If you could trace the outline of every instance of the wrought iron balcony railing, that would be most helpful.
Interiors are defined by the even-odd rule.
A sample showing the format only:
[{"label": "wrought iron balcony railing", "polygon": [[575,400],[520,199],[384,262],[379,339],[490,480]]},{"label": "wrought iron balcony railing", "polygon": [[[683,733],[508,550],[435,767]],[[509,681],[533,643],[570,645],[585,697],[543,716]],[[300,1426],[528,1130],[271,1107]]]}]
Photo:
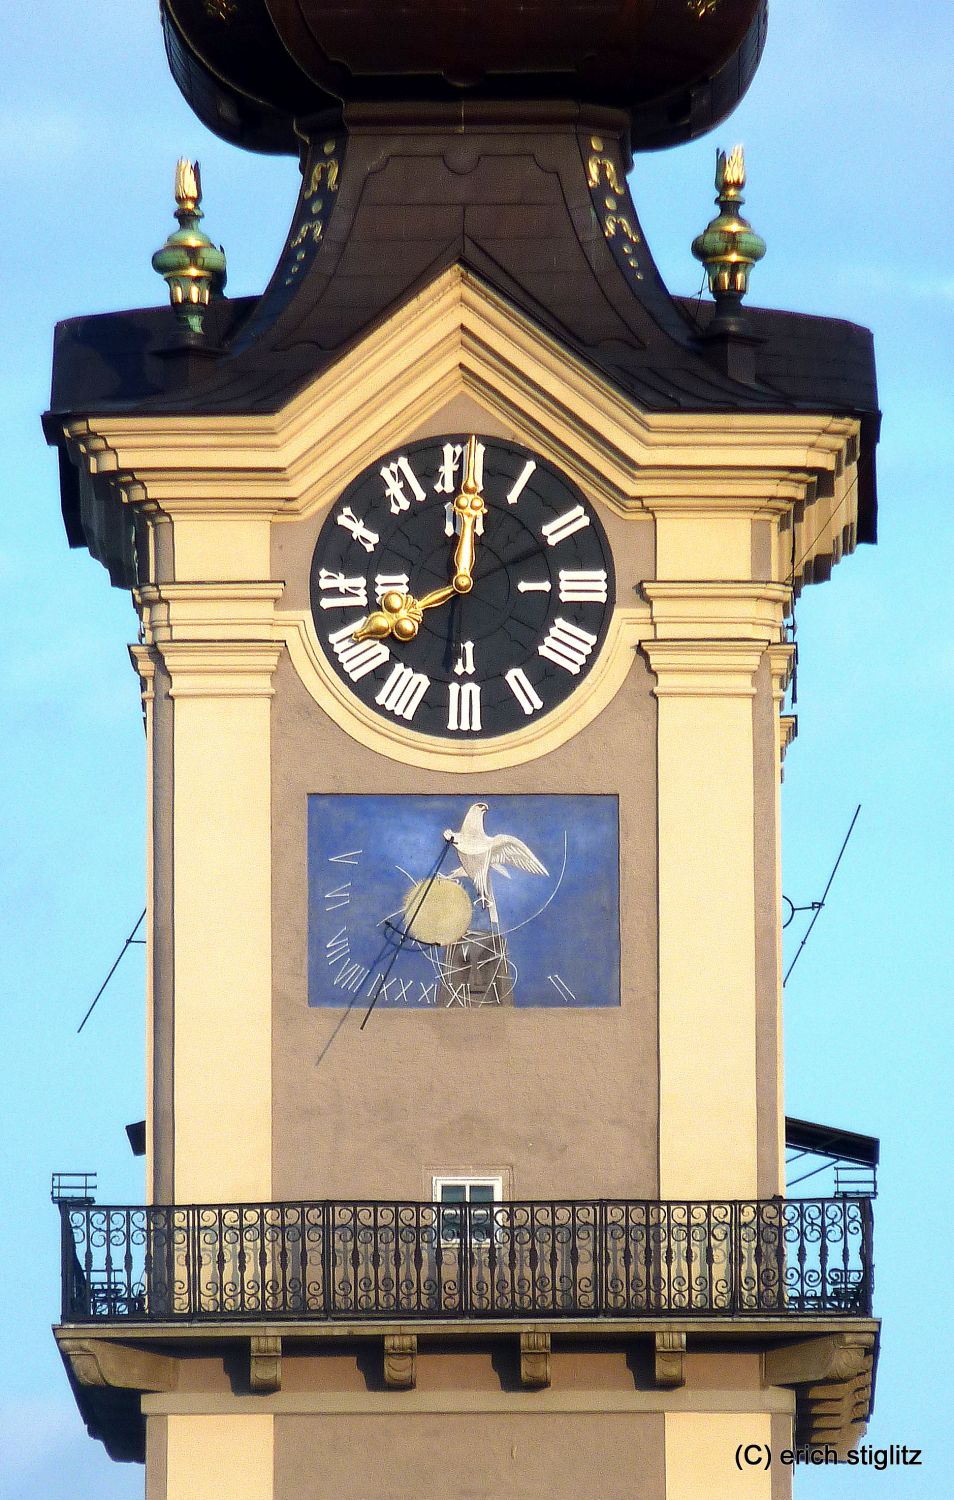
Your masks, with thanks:
[{"label": "wrought iron balcony railing", "polygon": [[872,1289],[872,1218],[869,1198],[714,1202],[552,1201],[452,1205],[406,1202],[329,1202],[195,1206],[112,1207],[61,1203],[64,1323],[105,1321],[312,1320],[511,1318],[607,1318],[870,1313]]}]

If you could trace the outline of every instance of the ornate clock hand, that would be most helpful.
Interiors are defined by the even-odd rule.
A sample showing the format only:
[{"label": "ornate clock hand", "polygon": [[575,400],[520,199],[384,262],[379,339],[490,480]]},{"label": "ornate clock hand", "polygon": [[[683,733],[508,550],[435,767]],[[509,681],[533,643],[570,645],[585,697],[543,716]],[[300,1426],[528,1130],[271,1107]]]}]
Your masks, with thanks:
[{"label": "ornate clock hand", "polygon": [[453,589],[460,594],[469,593],[473,586],[473,570],[476,554],[476,528],[478,519],[488,511],[476,478],[476,459],[477,439],[475,434],[468,439],[465,462],[465,471],[460,491],[454,500],[453,509],[460,522],[460,531],[455,550]]},{"label": "ornate clock hand", "polygon": [[458,594],[467,594],[473,589],[473,570],[476,554],[476,528],[478,519],[488,511],[476,477],[477,436],[472,434],[467,443],[464,474],[460,490],[453,503],[454,514],[460,519],[460,531],[454,551],[454,576],[451,584],[443,586],[417,599],[410,594],[390,590],[381,597],[379,609],[371,613],[353,632],[353,639],[357,642],[394,636],[398,641],[411,641],[418,633],[425,610],[440,606]]},{"label": "ornate clock hand", "polygon": [[455,596],[454,585],[446,585],[416,600],[412,595],[390,590],[381,597],[380,609],[372,612],[353,632],[353,639],[357,642],[372,639],[383,639],[390,635],[401,641],[410,641],[418,634],[424,611],[439,606]]}]

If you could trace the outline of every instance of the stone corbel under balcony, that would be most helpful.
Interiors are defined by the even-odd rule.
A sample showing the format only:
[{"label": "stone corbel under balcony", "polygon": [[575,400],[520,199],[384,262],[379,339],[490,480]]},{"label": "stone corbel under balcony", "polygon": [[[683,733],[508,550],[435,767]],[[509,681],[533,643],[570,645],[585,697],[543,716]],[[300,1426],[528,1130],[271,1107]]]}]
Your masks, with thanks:
[{"label": "stone corbel under balcony", "polygon": [[385,1386],[391,1389],[412,1389],[416,1386],[417,1344],[417,1336],[412,1334],[385,1335],[383,1342],[384,1346],[383,1375]]},{"label": "stone corbel under balcony", "polygon": [[665,1330],[655,1334],[654,1376],[657,1387],[672,1389],[685,1385],[685,1360],[687,1339],[685,1332]]},{"label": "stone corbel under balcony", "polygon": [[551,1386],[551,1335],[545,1331],[525,1331],[520,1334],[520,1371],[521,1383],[525,1388],[540,1389]]},{"label": "stone corbel under balcony", "polygon": [[249,1370],[249,1386],[252,1391],[260,1393],[273,1393],[281,1390],[282,1374],[282,1340],[278,1334],[252,1334],[250,1341]]},{"label": "stone corbel under balcony", "polygon": [[763,1384],[791,1386],[796,1392],[796,1445],[807,1448],[832,1447],[841,1459],[861,1440],[870,1411],[877,1341],[873,1333],[860,1331],[834,1333],[766,1350],[763,1356]]}]

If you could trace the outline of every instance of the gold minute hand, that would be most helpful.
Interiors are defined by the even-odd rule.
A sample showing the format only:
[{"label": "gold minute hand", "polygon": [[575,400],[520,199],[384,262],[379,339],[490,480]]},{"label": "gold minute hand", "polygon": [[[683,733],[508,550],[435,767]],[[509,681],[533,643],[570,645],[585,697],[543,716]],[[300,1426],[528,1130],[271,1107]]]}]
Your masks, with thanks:
[{"label": "gold minute hand", "polygon": [[404,642],[412,640],[418,633],[425,610],[440,606],[458,594],[468,594],[473,586],[473,570],[476,553],[476,529],[478,520],[487,510],[476,475],[477,436],[472,434],[468,440],[461,489],[453,503],[454,512],[461,522],[453,558],[454,576],[451,582],[417,599],[413,595],[391,589],[381,596],[380,606],[355,628],[351,637],[357,642],[390,637]]},{"label": "gold minute hand", "polygon": [[453,509],[460,522],[460,530],[454,554],[454,566],[453,591],[459,594],[469,593],[473,586],[473,570],[476,554],[476,530],[478,521],[487,511],[476,476],[477,436],[472,434],[468,441],[465,462],[465,470],[460,491],[454,500]]}]

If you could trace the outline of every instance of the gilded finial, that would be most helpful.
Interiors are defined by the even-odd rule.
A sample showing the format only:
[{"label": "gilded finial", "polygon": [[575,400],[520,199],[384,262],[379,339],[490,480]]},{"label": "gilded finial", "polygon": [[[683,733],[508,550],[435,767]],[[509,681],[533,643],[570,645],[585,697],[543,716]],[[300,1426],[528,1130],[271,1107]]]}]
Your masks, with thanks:
[{"label": "gilded finial", "polygon": [[181,325],[193,337],[201,336],[204,314],[212,297],[220,295],[226,283],[226,257],[221,247],[217,248],[198,226],[202,217],[200,164],[181,157],[176,166],[174,193],[177,206],[174,214],[180,227],[171,233],[162,248],[152,256],[152,266],[167,282],[171,303]]},{"label": "gilded finial", "polygon": [[189,214],[194,214],[201,199],[200,171],[198,162],[192,163],[186,158],[180,158],[177,162],[174,191],[177,207]]},{"label": "gilded finial", "polygon": [[730,153],[717,151],[715,182],[719,213],[692,243],[692,253],[705,266],[710,291],[717,303],[716,319],[725,323],[729,320],[739,322],[741,298],[747,293],[751,269],[765,254],[766,244],[737,209],[744,200],[742,194],[746,179],[743,147],[736,145]]}]

